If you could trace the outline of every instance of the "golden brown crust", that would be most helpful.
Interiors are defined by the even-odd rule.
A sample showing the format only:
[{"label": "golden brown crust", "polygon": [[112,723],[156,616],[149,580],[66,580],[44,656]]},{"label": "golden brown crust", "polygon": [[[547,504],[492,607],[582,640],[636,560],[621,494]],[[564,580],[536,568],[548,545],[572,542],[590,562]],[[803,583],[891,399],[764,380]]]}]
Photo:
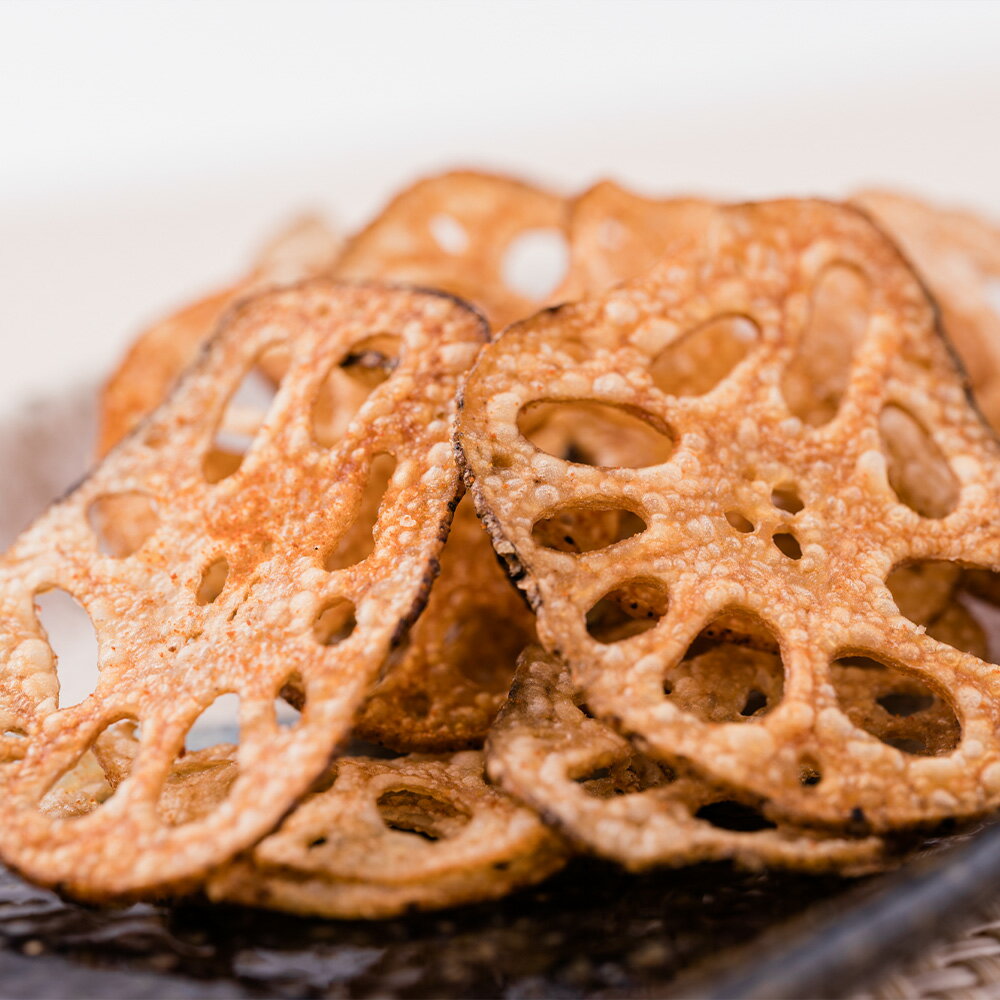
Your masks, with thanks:
[{"label": "golden brown crust", "polygon": [[534,637],[534,618],[495,558],[489,538],[476,517],[471,499],[461,501],[441,557],[441,569],[424,613],[389,662],[384,675],[355,724],[356,735],[403,752],[440,752],[480,745],[509,688],[518,654]]},{"label": "golden brown crust", "polygon": [[966,369],[976,400],[994,429],[1000,429],[1000,304],[996,290],[1000,281],[1000,228],[970,213],[944,209],[898,193],[870,189],[856,194],[850,200],[865,210],[896,240],[926,281],[941,309],[944,326]]},{"label": "golden brown crust", "polygon": [[430,909],[497,898],[518,887],[537,882],[563,866],[568,855],[567,846],[530,811],[484,782],[482,753],[469,751],[449,756],[429,757],[416,755],[390,760],[343,758],[336,763],[332,787],[305,800],[278,831],[209,881],[207,891],[212,899],[285,910],[300,914],[339,918],[379,918],[414,909]]},{"label": "golden brown crust", "polygon": [[[517,236],[533,230],[550,230],[561,234],[565,229],[568,203],[559,196],[508,177],[470,171],[456,171],[422,179],[396,196],[366,228],[351,238],[334,271],[338,278],[390,281],[441,289],[478,305],[496,329],[530,314],[543,303],[518,292],[505,281],[504,256]],[[442,219],[447,228],[443,238],[434,231]],[[449,228],[455,242],[448,240]]]},{"label": "golden brown crust", "polygon": [[[450,298],[430,293],[343,285],[320,280],[240,305],[168,402],[106,458],[92,475],[22,534],[0,565],[0,710],[2,717],[0,787],[5,806],[0,856],[32,879],[82,897],[106,899],[187,886],[271,830],[327,765],[397,636],[424,603],[459,488],[449,436],[456,384],[487,336],[479,316]],[[190,725],[224,691],[241,697],[239,775],[224,801],[205,818],[175,827],[157,814],[157,803]],[[141,751],[127,778],[101,808],[70,823],[43,816],[37,803],[113,723],[127,717],[141,722]],[[204,464],[230,395],[256,358],[277,342],[288,346],[293,360],[267,418],[236,473],[214,484],[206,481]],[[312,431],[313,402],[326,373],[375,331],[396,333],[404,346],[397,368],[369,395],[339,440],[321,448]],[[61,587],[83,603],[98,632],[100,675],[95,693],[76,706],[59,709],[54,655],[32,607],[34,594]],[[137,551],[125,558],[100,555],[87,515],[95,500],[125,492],[146,494],[155,500],[160,523]],[[381,506],[371,554],[360,563],[327,572],[322,557],[352,525],[372,460],[387,451],[398,461]],[[283,731],[275,718],[274,699],[293,680],[306,692],[304,712],[296,727]]]},{"label": "golden brown crust", "polygon": [[[657,865],[678,866],[712,860],[730,860],[749,868],[768,866],[857,874],[874,870],[886,864],[884,844],[877,838],[848,838],[768,822],[751,801],[728,788],[714,787],[676,766],[664,767],[642,755],[610,727],[584,715],[565,667],[536,647],[524,651],[511,695],[490,735],[487,750],[489,775],[506,791],[532,806],[579,846],[638,871]],[[725,807],[735,812],[728,825],[744,829],[726,828]],[[711,820],[713,806],[723,812],[723,819]]]},{"label": "golden brown crust", "polygon": [[[591,709],[641,739],[642,748],[665,759],[688,758],[708,776],[769,803],[771,814],[801,823],[841,827],[861,819],[874,831],[985,812],[1000,804],[1000,681],[995,667],[934,640],[898,612],[884,581],[894,565],[932,558],[998,569],[1000,554],[995,498],[1000,487],[1000,457],[994,438],[969,404],[923,288],[890,242],[860,213],[828,203],[787,201],[720,209],[698,242],[688,242],[646,276],[600,296],[519,322],[483,353],[465,386],[458,438],[478,509],[537,610],[541,642],[567,659]],[[691,641],[712,619],[736,609],[765,624],[778,638],[786,671],[782,704],[752,724],[712,723],[677,708],[663,690]],[[847,654],[865,655],[911,674],[945,697],[961,723],[962,742],[945,756],[917,756],[887,745],[851,722],[838,705],[830,661]],[[826,424],[795,418],[783,397],[783,377],[804,348],[814,291],[832,268],[847,268],[866,283],[868,319],[853,353],[836,413]],[[675,441],[673,456],[642,469],[590,467],[539,452],[518,431],[518,415],[530,402],[592,400],[640,415]],[[752,350],[714,389],[701,396],[666,395],[649,374],[658,354],[720,315],[746,316],[758,330]],[[945,461],[955,484],[954,509],[944,517],[921,516],[893,491],[880,418],[888,405],[908,413]],[[532,542],[532,526],[561,503],[631,504],[648,529],[603,550],[577,555],[549,551]],[[614,585],[635,580],[667,591],[668,610],[655,627],[620,642],[601,643],[588,633],[585,615]],[[773,490],[792,485],[803,506],[794,514],[775,503]],[[822,780],[802,785],[802,760],[815,760]],[[747,524],[736,528],[725,514],[739,514]],[[634,614],[657,619],[639,603]]]}]

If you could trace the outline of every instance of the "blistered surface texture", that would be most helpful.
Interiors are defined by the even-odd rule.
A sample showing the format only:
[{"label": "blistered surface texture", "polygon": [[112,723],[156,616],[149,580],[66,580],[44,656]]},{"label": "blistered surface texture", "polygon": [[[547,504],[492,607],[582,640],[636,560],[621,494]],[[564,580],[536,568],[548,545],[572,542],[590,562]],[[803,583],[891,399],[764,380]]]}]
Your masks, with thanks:
[{"label": "blistered surface texture", "polygon": [[923,276],[941,309],[945,330],[957,349],[966,370],[977,401],[994,429],[1000,429],[1000,258],[1000,228],[970,213],[946,210],[903,195],[886,191],[865,191],[853,196],[852,201],[869,213],[897,242]]},{"label": "blistered surface texture", "polygon": [[340,241],[319,218],[306,217],[293,224],[262,251],[249,275],[229,287],[209,295],[173,314],[140,333],[102,391],[98,452],[104,455],[148,413],[164,399],[180,375],[196,358],[200,348],[216,329],[228,308],[236,301],[276,285],[283,285],[329,273],[339,251]]},{"label": "blistered surface texture", "polygon": [[572,203],[568,226],[570,262],[565,281],[555,297],[557,301],[570,301],[605,290],[614,285],[642,274],[668,253],[672,245],[698,234],[708,223],[716,209],[715,203],[696,198],[650,199],[634,193],[610,181],[602,181],[578,196]]},{"label": "blistered surface texture", "polygon": [[461,501],[441,557],[441,572],[435,582],[425,611],[391,658],[371,698],[355,725],[356,735],[403,752],[456,750],[480,744],[508,691],[519,652],[534,638],[534,617],[496,559],[487,534],[476,517],[471,498]]},{"label": "blistered surface texture", "polygon": [[[323,770],[398,637],[423,605],[459,487],[449,435],[457,383],[480,347],[486,330],[476,314],[443,295],[316,282],[261,297],[238,309],[168,402],[107,457],[95,473],[24,532],[0,564],[0,791],[5,807],[0,854],[36,881],[93,899],[185,885],[267,834]],[[239,698],[238,776],[222,802],[205,817],[177,825],[161,809],[166,785],[191,725],[221,695]],[[142,746],[128,776],[97,810],[69,821],[48,814],[43,799],[115,722],[137,720]],[[312,417],[314,400],[327,373],[373,334],[398,336],[402,350],[392,374],[373,388],[336,443],[319,446]],[[100,672],[94,692],[76,706],[60,707],[55,657],[34,609],[35,596],[57,587],[84,606],[97,633]],[[291,360],[273,405],[236,468],[217,481],[208,481],[217,428],[243,373],[274,345],[283,345]],[[100,553],[88,514],[97,500],[124,494],[152,497],[159,520],[137,550],[126,556]],[[373,462],[388,453],[396,465],[380,504],[372,551],[360,562],[328,571],[325,557],[352,528]],[[291,729],[279,726],[275,699],[289,685],[305,693],[302,717]]]},{"label": "blistered surface texture", "polygon": [[774,866],[859,873],[872,870],[884,862],[883,844],[876,838],[853,839],[830,836],[770,822],[752,802],[726,788],[714,787],[675,766],[670,767],[644,756],[608,726],[586,716],[564,667],[537,647],[523,655],[511,695],[490,735],[487,750],[490,776],[503,788],[535,808],[579,846],[638,871],[659,864],[679,866],[709,860],[733,860],[748,867]]},{"label": "blistered surface texture", "polygon": [[562,240],[566,222],[567,202],[559,196],[506,177],[472,172],[453,172],[421,180],[395,197],[371,224],[351,238],[334,271],[339,278],[391,281],[443,289],[481,307],[496,329],[531,314],[543,303],[546,295],[530,295],[514,282],[507,257],[519,237],[541,232]]},{"label": "blistered surface texture", "polygon": [[541,880],[564,864],[568,854],[564,844],[529,810],[484,782],[482,752],[468,751],[449,756],[412,756],[387,760],[345,757],[338,760],[330,777],[333,786],[306,799],[278,831],[258,844],[249,855],[210,880],[207,891],[211,898],[312,915],[346,918],[384,917],[414,909],[427,909],[497,898],[517,887]]},{"label": "blistered surface texture", "polygon": [[[996,569],[1000,562],[996,499],[1000,481],[997,444],[969,401],[921,284],[889,241],[860,213],[828,203],[787,201],[719,210],[701,236],[685,239],[647,276],[589,300],[538,315],[511,328],[482,354],[466,386],[459,438],[477,505],[502,555],[537,610],[540,640],[567,660],[592,712],[636,737],[645,752],[665,760],[688,758],[705,776],[763,800],[772,816],[864,832],[983,812],[1000,804],[1000,670],[971,654],[936,640],[898,611],[885,581],[895,566],[915,560],[939,560]],[[773,636],[782,657],[781,701],[750,721],[717,721],[698,704],[679,705],[672,682],[686,652],[706,626],[737,613]],[[948,706],[960,733],[955,749],[915,753],[892,745],[850,719],[838,699],[832,663],[845,657],[868,658],[920,682]],[[631,413],[674,444],[668,459],[658,452],[629,468],[588,465],[540,450],[521,434],[518,417],[543,401],[567,407],[585,401]],[[727,316],[750,326],[749,349],[713,387],[699,394],[663,392],[651,375],[660,356]],[[627,507],[646,524],[645,531],[582,554],[550,549],[534,541],[533,527],[564,505]],[[811,369],[817,335],[830,350],[838,318],[848,325],[850,352],[837,379]],[[824,404],[792,412],[805,397]],[[824,393],[805,396],[818,377]]]}]

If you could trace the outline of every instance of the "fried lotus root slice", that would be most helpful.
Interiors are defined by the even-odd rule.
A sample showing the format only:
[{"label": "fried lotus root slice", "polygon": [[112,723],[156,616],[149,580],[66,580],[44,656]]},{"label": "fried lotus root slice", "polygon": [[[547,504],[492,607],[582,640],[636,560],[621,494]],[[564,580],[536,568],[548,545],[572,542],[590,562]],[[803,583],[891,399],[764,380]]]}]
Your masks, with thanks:
[{"label": "fried lotus root slice", "polygon": [[[322,772],[366,696],[393,644],[423,606],[460,487],[449,436],[456,386],[487,334],[477,313],[438,294],[317,282],[261,296],[239,307],[166,404],[107,457],[94,473],[22,534],[0,565],[0,755],[0,793],[5,804],[0,856],[33,880],[84,898],[103,899],[185,887],[268,833]],[[240,698],[238,776],[220,807],[196,822],[174,826],[157,815],[157,804],[192,723],[226,692]],[[333,447],[319,447],[311,432],[311,408],[322,379],[360,340],[390,330],[403,344],[399,365],[371,394]],[[204,461],[229,398],[257,356],[281,342],[292,359],[273,406],[237,472],[217,483],[206,482]],[[126,718],[139,722],[142,746],[126,778],[102,807],[70,823],[54,821],[38,809],[42,799],[111,725]],[[97,689],[77,706],[59,708],[54,655],[33,608],[33,596],[55,586],[80,601],[94,623],[99,649]],[[100,554],[86,514],[95,500],[133,491],[155,498],[160,517],[155,531],[139,550],[124,559]],[[371,553],[359,563],[328,571],[323,556],[352,527],[375,456],[392,453],[397,465],[382,500]],[[290,730],[279,727],[274,700],[293,681],[305,694],[302,716]]]},{"label": "fried lotus root slice", "polygon": [[533,312],[544,302],[511,284],[510,258],[518,239],[542,232],[563,240],[568,203],[559,196],[507,177],[473,172],[451,172],[421,180],[395,197],[374,221],[350,240],[334,271],[338,278],[391,281],[443,289],[479,306],[496,329]]},{"label": "fried lotus root slice", "polygon": [[249,275],[230,286],[207,296],[168,316],[140,334],[104,387],[100,401],[98,452],[102,457],[145,416],[164,400],[181,373],[196,359],[199,350],[215,330],[228,308],[237,300],[275,285],[284,285],[330,273],[341,242],[321,220],[307,215],[295,222],[264,248]]},{"label": "fried lotus root slice", "polygon": [[209,898],[317,916],[340,918],[380,918],[415,909],[425,910],[498,898],[519,887],[538,882],[564,865],[568,855],[566,844],[530,811],[484,781],[482,752],[468,751],[449,756],[411,756],[389,760],[344,757],[334,765],[332,786],[306,799],[278,830],[207,883]]},{"label": "fried lotus root slice", "polygon": [[967,372],[976,399],[994,429],[1000,429],[1000,262],[1000,228],[970,213],[944,209],[898,193],[872,190],[853,195],[852,202],[865,210],[895,239],[923,276],[940,307],[945,329],[955,346]]},{"label": "fried lotus root slice", "polygon": [[[830,203],[789,201],[720,209],[701,240],[643,277],[597,297],[538,315],[514,326],[484,351],[466,382],[458,429],[469,484],[498,551],[536,609],[540,642],[566,660],[592,711],[617,720],[657,759],[687,759],[706,777],[770,803],[771,814],[804,825],[840,827],[860,818],[873,832],[985,812],[1000,805],[1000,671],[966,652],[944,645],[900,614],[884,582],[891,568],[915,560],[944,560],[993,570],[1000,560],[1000,456],[994,438],[970,403],[921,284],[892,244],[861,213]],[[737,723],[712,721],[671,702],[663,686],[704,626],[735,611],[761,623],[775,636],[785,669],[782,700],[762,717]],[[793,417],[780,388],[803,343],[814,289],[831,267],[851,269],[869,288],[869,318],[851,360],[842,400],[829,422],[817,427]],[[937,757],[907,754],[853,723],[839,705],[830,664],[844,655],[867,656],[914,677],[943,698],[962,733],[957,748]],[[518,414],[541,400],[568,407],[583,401],[627,410],[676,442],[671,457],[641,469],[589,467],[538,450],[519,432]],[[712,391],[700,396],[674,396],[659,391],[650,372],[656,360],[672,343],[721,315],[743,316],[760,331],[754,348]],[[896,406],[919,425],[956,483],[953,509],[944,516],[923,516],[893,489],[879,419],[886,406]],[[538,546],[532,528],[557,508],[588,505],[630,508],[647,529],[603,549],[576,554]],[[623,608],[635,625],[618,637],[592,634],[596,610],[618,592],[631,595]],[[803,760],[813,761],[821,780],[802,785]]]},{"label": "fried lotus root slice", "polygon": [[715,203],[698,198],[651,199],[634,193],[610,181],[601,181],[574,199],[569,213],[568,234],[570,261],[566,278],[554,298],[558,301],[574,300],[589,294],[599,293],[615,285],[643,274],[676,248],[699,236],[716,210]]},{"label": "fried lotus root slice", "polygon": [[533,807],[578,846],[637,871],[658,865],[677,866],[705,861],[730,860],[750,869],[766,866],[857,874],[879,868],[886,860],[883,841],[875,837],[851,838],[770,822],[753,801],[644,756],[606,724],[587,717],[566,669],[536,646],[522,655],[511,696],[490,733],[487,748],[488,773],[504,790]]},{"label": "fried lotus root slice", "polygon": [[402,752],[457,750],[480,745],[509,688],[519,652],[534,639],[534,617],[498,563],[487,534],[477,518],[470,498],[460,503],[441,557],[441,570],[423,614],[386,666],[385,673],[355,725],[355,735]]}]

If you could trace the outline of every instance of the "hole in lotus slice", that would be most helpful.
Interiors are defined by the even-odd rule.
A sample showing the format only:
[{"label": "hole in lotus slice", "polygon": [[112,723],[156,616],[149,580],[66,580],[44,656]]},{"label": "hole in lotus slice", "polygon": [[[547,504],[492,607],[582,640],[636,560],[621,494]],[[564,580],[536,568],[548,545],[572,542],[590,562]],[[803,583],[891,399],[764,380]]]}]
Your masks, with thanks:
[{"label": "hole in lotus slice", "polygon": [[443,213],[431,217],[428,226],[432,236],[442,250],[451,255],[460,255],[467,250],[470,242],[468,233],[464,226],[453,216]]},{"label": "hole in lotus slice", "polygon": [[219,695],[204,709],[186,733],[183,753],[187,753],[221,745],[232,745],[238,743],[240,727],[240,698],[236,693],[228,692]]},{"label": "hole in lotus slice", "polygon": [[893,569],[886,581],[899,612],[918,625],[926,628],[927,635],[941,642],[990,662],[996,662],[1000,646],[1000,585],[997,575],[985,569],[965,568],[945,560],[909,561]]},{"label": "hole in lotus slice", "polygon": [[220,557],[208,564],[202,574],[196,593],[196,600],[198,604],[204,606],[214,603],[223,592],[229,575],[229,563],[224,557]]},{"label": "hole in lotus slice", "polygon": [[306,702],[305,686],[300,674],[296,672],[289,676],[281,687],[278,695],[274,701],[275,722],[278,728],[287,730],[293,728],[299,723]]},{"label": "hole in lotus slice", "polygon": [[772,489],[771,500],[774,507],[792,514],[800,512],[805,506],[794,485],[788,484],[783,484]]},{"label": "hole in lotus slice", "polygon": [[538,301],[545,300],[553,293],[565,276],[569,260],[568,244],[565,237],[558,229],[530,229],[522,232],[511,241],[504,253],[501,265],[501,272],[504,283],[519,296]]},{"label": "hole in lotus slice", "polygon": [[68,769],[56,778],[38,804],[38,810],[51,818],[72,819],[88,815],[112,797],[117,787],[109,781],[104,768],[95,751],[95,747],[109,729],[119,722],[110,722],[103,726],[94,738]]},{"label": "hole in lotus slice", "polygon": [[957,505],[959,494],[958,483],[944,455],[921,424],[905,410],[889,403],[881,411],[879,422],[883,450],[886,460],[889,483],[900,502],[926,518],[941,518],[947,516]]},{"label": "hole in lotus slice", "polygon": [[653,628],[666,613],[668,604],[667,592],[663,584],[656,580],[640,578],[623,583],[609,591],[586,613],[586,628],[591,637],[602,644],[616,643],[641,634]]},{"label": "hole in lotus slice", "polygon": [[174,761],[161,789],[156,809],[160,818],[168,826],[179,826],[205,819],[227,798],[238,776],[237,750],[240,728],[240,698],[235,693],[229,692],[220,695],[202,711],[187,732],[184,744]]},{"label": "hole in lotus slice", "polygon": [[717,828],[735,832],[751,833],[775,828],[775,824],[767,819],[758,809],[735,800],[721,800],[701,806],[695,813],[696,818],[700,819]]},{"label": "hole in lotus slice", "polygon": [[413,835],[429,841],[444,840],[457,834],[472,819],[469,815],[439,795],[423,789],[400,788],[382,793],[376,803],[381,819],[388,829]]},{"label": "hole in lotus slice", "polygon": [[943,693],[932,689],[923,679],[882,661],[865,655],[842,656],[831,665],[831,676],[841,709],[855,725],[887,744],[911,755],[936,756],[949,753],[957,747],[961,736],[961,727],[953,708]]},{"label": "hole in lotus slice", "polygon": [[722,382],[747,355],[759,336],[758,327],[745,316],[730,315],[717,317],[678,338],[657,355],[649,367],[654,383],[660,391],[673,396],[698,396],[709,392]]},{"label": "hole in lotus slice", "polygon": [[802,558],[802,552],[801,545],[793,534],[789,532],[780,532],[773,535],[772,540],[775,546],[783,555],[792,560],[798,560]]},{"label": "hole in lotus slice", "polygon": [[598,550],[625,540],[645,530],[647,526],[642,518],[631,510],[598,503],[593,505],[572,505],[563,507],[549,516],[536,522],[532,531],[534,541],[543,547],[559,551],[579,554]]},{"label": "hole in lotus slice", "polygon": [[55,664],[59,685],[59,708],[65,708],[79,704],[92,694],[96,688],[99,676],[99,644],[94,625],[86,609],[66,590],[56,587],[37,593],[35,599],[35,613],[55,656]]},{"label": "hole in lotus slice", "polygon": [[664,686],[664,694],[683,710],[705,721],[750,723],[774,710],[783,697],[784,671],[776,640],[758,620],[738,612],[731,612],[719,618],[702,630],[689,647],[682,660],[667,673]]},{"label": "hole in lotus slice", "polygon": [[132,491],[101,496],[92,502],[88,510],[88,520],[96,538],[98,551],[114,558],[126,558],[140,549],[149,537],[155,532],[159,522],[157,506],[152,497],[140,492]]},{"label": "hole in lotus slice", "polygon": [[961,570],[957,565],[947,561],[931,560],[914,560],[902,564],[894,568],[886,579],[886,583],[899,610],[903,615],[918,625],[927,625],[943,612],[950,601],[959,583]]},{"label": "hole in lotus slice", "polygon": [[808,755],[804,755],[799,761],[800,775],[800,782],[802,786],[807,788],[816,786],[822,782],[822,770],[816,759]]},{"label": "hole in lotus slice", "polygon": [[817,426],[824,424],[836,415],[849,382],[854,357],[867,331],[870,318],[870,289],[867,281],[859,272],[844,264],[833,264],[822,272],[812,293],[809,317],[795,355],[782,380],[782,392],[790,411],[806,424]]},{"label": "hole in lotus slice", "polygon": [[738,511],[734,510],[730,510],[725,513],[725,517],[728,523],[737,531],[741,533],[750,533],[755,530],[755,526],[748,518]]},{"label": "hole in lotus slice", "polygon": [[373,458],[356,517],[326,556],[323,566],[330,572],[358,564],[372,554],[375,546],[375,531],[383,499],[397,464],[393,455],[381,452]]},{"label": "hole in lotus slice", "polygon": [[278,389],[273,375],[288,368],[289,351],[284,345],[273,345],[259,354],[229,399],[217,425],[212,444],[204,458],[203,473],[207,482],[213,484],[230,477],[239,470],[273,404]]},{"label": "hole in lotus slice", "polygon": [[527,404],[518,416],[518,427],[522,435],[540,451],[577,464],[605,467],[642,468],[667,462],[673,450],[673,440],[666,428],[650,415],[646,419],[622,408],[595,402],[555,402],[539,401]]},{"label": "hole in lotus slice", "polygon": [[633,794],[673,783],[676,776],[670,768],[640,753],[636,752],[605,766],[597,767],[572,777],[590,797],[604,799]]},{"label": "hole in lotus slice", "polygon": [[336,646],[350,637],[357,625],[354,604],[346,598],[335,598],[325,603],[318,612],[314,620],[313,629],[314,638],[321,646]]},{"label": "hole in lotus slice", "polygon": [[332,367],[320,387],[313,406],[312,423],[314,440],[320,447],[331,448],[341,440],[351,421],[372,392],[389,378],[398,365],[402,354],[402,341],[398,336],[387,333],[378,333],[363,339],[354,344],[343,359]]}]

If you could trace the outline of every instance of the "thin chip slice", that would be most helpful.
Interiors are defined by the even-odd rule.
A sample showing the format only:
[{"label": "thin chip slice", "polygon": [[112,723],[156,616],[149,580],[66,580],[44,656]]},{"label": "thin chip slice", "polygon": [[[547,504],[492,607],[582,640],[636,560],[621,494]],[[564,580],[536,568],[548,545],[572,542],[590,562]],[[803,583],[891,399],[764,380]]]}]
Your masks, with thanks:
[{"label": "thin chip slice", "polygon": [[716,210],[715,203],[699,198],[650,199],[632,192],[610,181],[601,181],[573,200],[569,216],[568,233],[570,260],[566,278],[553,300],[569,301],[602,291],[646,272],[674,249],[699,236]]},{"label": "thin chip slice", "polygon": [[305,800],[277,831],[207,883],[210,899],[285,910],[299,914],[339,918],[378,918],[414,909],[431,909],[497,898],[521,886],[538,882],[563,866],[568,855],[566,845],[529,810],[484,782],[482,753],[471,750],[451,756],[412,756],[388,760],[343,757],[334,766],[332,786]]},{"label": "thin chip slice", "polygon": [[[240,307],[169,401],[89,477],[23,534],[0,565],[0,758],[0,794],[5,804],[0,856],[32,880],[95,900],[187,886],[267,834],[323,770],[392,648],[423,605],[460,488],[449,438],[456,385],[483,342],[486,327],[475,313],[448,297],[422,292],[339,285],[323,280],[258,298]],[[157,814],[157,805],[190,726],[224,693],[240,697],[238,776],[220,806],[200,820],[176,826]],[[326,372],[374,332],[394,332],[404,344],[398,366],[367,398],[339,441],[322,448],[311,433],[310,410]],[[258,356],[278,342],[286,345],[293,359],[270,412],[235,474],[216,483],[206,481],[204,464],[229,397]],[[127,718],[141,726],[141,750],[127,777],[100,809],[69,823],[47,817],[38,805],[113,724]],[[95,692],[76,706],[59,709],[54,655],[32,606],[35,595],[57,586],[71,593],[92,617],[99,645],[99,677]],[[136,553],[121,559],[99,553],[87,513],[101,497],[138,492],[154,498],[160,516],[154,533]],[[327,571],[323,558],[356,518],[371,464],[386,452],[398,463],[383,498],[371,553],[355,565]],[[306,693],[302,717],[290,730],[279,727],[274,700],[292,682]]]},{"label": "thin chip slice", "polygon": [[[1000,563],[1000,449],[967,397],[922,285],[890,242],[860,212],[824,202],[784,201],[718,210],[699,244],[679,251],[647,275],[605,294],[518,323],[484,351],[465,385],[458,437],[474,498],[501,555],[537,610],[539,639],[567,661],[593,712],[616,720],[658,759],[687,758],[705,776],[768,803],[768,813],[801,824],[882,830],[986,812],[1000,805],[1000,671],[970,654],[938,642],[900,614],[884,581],[893,567],[917,560],[944,560],[994,570]],[[663,686],[705,625],[734,612],[757,621],[777,638],[786,675],[780,704],[752,722],[717,722],[672,703]],[[957,748],[939,756],[916,755],[889,745],[851,721],[838,702],[830,664],[843,656],[866,656],[917,679],[944,700],[961,731]],[[868,286],[867,322],[847,369],[842,398],[828,422],[818,426],[792,415],[781,385],[807,334],[814,292],[831,268],[848,269]],[[584,401],[629,412],[675,442],[672,456],[643,468],[590,467],[538,451],[519,431],[519,414],[542,401],[562,405]],[[759,331],[754,347],[717,386],[698,397],[663,393],[651,376],[656,360],[672,344],[720,316],[742,316]],[[920,512],[894,486],[879,419],[885,407],[897,407],[919,426],[956,484],[950,511]],[[576,554],[539,546],[532,528],[558,506],[630,506],[648,528],[608,548]],[[629,595],[622,607],[635,625],[617,636],[591,633],[595,613],[616,592]],[[803,760],[814,761],[820,781],[802,785]]]},{"label": "thin chip slice", "polygon": [[977,401],[994,429],[1000,429],[1000,247],[1000,228],[970,213],[944,209],[898,193],[873,190],[857,193],[851,200],[870,214],[898,243],[923,276],[941,309],[944,325],[964,365]]},{"label": "thin chip slice", "polygon": [[354,727],[357,736],[404,752],[457,750],[480,745],[509,688],[518,654],[534,638],[534,617],[497,562],[489,538],[475,514],[471,499],[461,501],[441,557],[441,570],[424,613],[388,663],[384,675]]},{"label": "thin chip slice", "polygon": [[[968,212],[946,210],[894,192],[871,190],[856,193],[850,201],[870,214],[896,240],[926,280],[942,310],[943,323],[969,375],[974,396],[995,429],[1000,427],[1000,292],[1000,228]],[[553,301],[574,300],[642,275],[703,230],[716,206],[701,198],[647,199],[606,180],[594,186],[574,201],[569,220],[570,265],[567,278]],[[829,336],[820,331],[813,351],[812,377],[802,385],[802,406],[822,410],[823,373],[836,372],[836,352],[845,341],[843,315],[827,325]],[[725,350],[707,350],[697,361],[704,371],[726,364]]]},{"label": "thin chip slice", "polygon": [[481,308],[496,329],[530,314],[548,299],[545,289],[526,289],[511,283],[510,254],[517,254],[518,240],[549,237],[557,248],[564,239],[568,203],[557,195],[507,177],[461,170],[423,179],[396,196],[373,222],[350,240],[334,271],[337,278],[391,281],[436,288],[455,294]]},{"label": "thin chip slice", "polygon": [[162,320],[139,335],[101,393],[98,452],[102,457],[145,416],[163,401],[183,371],[196,359],[199,350],[215,330],[228,308],[238,300],[275,285],[284,285],[329,273],[339,250],[339,241],[323,222],[313,217],[305,217],[293,223],[262,251],[249,275],[230,286],[207,296]]},{"label": "thin chip slice", "polygon": [[586,716],[564,666],[535,646],[523,654],[511,695],[490,735],[487,748],[488,771],[492,779],[512,795],[534,807],[574,843],[636,871],[659,865],[677,866],[712,860],[730,860],[747,867],[771,866],[855,874],[875,870],[888,861],[881,839],[841,837],[770,822],[752,800],[645,757],[610,727]]}]

